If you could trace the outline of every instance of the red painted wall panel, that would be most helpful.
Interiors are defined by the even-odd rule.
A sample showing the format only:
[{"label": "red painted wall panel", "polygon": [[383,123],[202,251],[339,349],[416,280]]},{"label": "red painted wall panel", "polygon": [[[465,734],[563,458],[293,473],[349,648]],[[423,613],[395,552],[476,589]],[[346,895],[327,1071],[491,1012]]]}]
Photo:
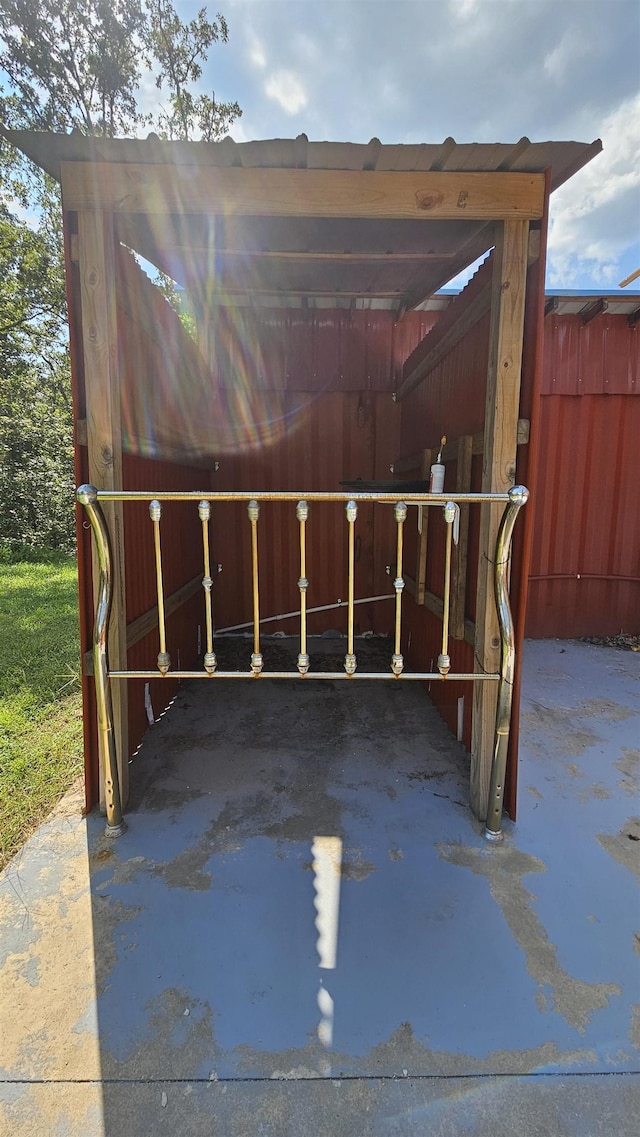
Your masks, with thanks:
[{"label": "red painted wall panel", "polygon": [[640,627],[640,512],[637,507],[637,457],[640,434],[640,398],[632,395],[589,394],[579,397],[547,395],[541,399],[542,454],[535,489],[535,522],[526,631],[532,637],[556,636],[563,638],[590,635],[612,635],[622,631],[636,633]]}]

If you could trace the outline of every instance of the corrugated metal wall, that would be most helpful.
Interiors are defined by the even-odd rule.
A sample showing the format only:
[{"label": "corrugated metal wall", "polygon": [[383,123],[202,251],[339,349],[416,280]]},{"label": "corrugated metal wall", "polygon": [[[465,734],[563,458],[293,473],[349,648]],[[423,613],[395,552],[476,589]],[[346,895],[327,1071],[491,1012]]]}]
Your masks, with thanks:
[{"label": "corrugated metal wall", "polygon": [[626,316],[603,314],[584,326],[579,316],[552,315],[546,318],[541,417],[541,453],[534,500],[535,522],[526,631],[530,637],[604,635],[640,630],[640,512],[637,507],[638,445],[640,438],[640,399],[638,325],[630,327]]},{"label": "corrugated metal wall", "polygon": [[[165,309],[162,322],[172,321],[167,339],[154,344],[136,298],[138,286],[144,309],[156,304],[148,283],[125,257],[121,269],[126,276],[118,318],[126,446],[143,452],[123,456],[124,489],[338,490],[342,479],[389,477],[389,465],[399,454],[400,409],[391,398],[405,356],[436,322],[436,313],[413,313],[397,327],[391,312],[226,310],[217,313],[211,376],[206,380],[189,344],[192,375],[182,377],[181,332]],[[213,508],[211,528],[211,559],[224,567],[213,583],[214,616],[217,629],[252,619],[250,528],[244,505],[221,504]],[[261,616],[270,616],[298,609],[299,546],[295,506],[264,504],[259,525]],[[330,604],[346,597],[346,520],[341,506],[313,505],[307,529],[308,606]],[[202,572],[202,548],[197,506],[164,505],[162,530],[164,584],[166,596]],[[146,504],[124,506],[128,624],[156,603],[152,532]],[[361,509],[357,530],[356,594],[363,597],[393,591],[383,566],[393,560],[395,537],[392,516],[370,507]],[[198,416],[215,419],[218,470],[145,458],[159,440],[176,445],[195,408],[188,403],[193,386]],[[174,666],[195,666],[199,627],[203,625],[204,600],[199,592],[167,620],[167,645]],[[147,727],[144,682],[129,681],[129,744],[135,750]],[[394,607],[391,601],[356,609],[356,630],[391,631]],[[158,645],[156,629],[128,651],[130,668],[154,666]],[[347,626],[344,609],[309,616],[309,634]],[[150,684],[151,701],[156,715],[175,693],[176,685],[159,679]],[[296,632],[297,620],[269,625],[264,631]],[[184,405],[178,422],[171,409],[178,396]],[[194,432],[182,438],[189,445]]]},{"label": "corrugated metal wall", "polygon": [[[436,321],[437,313],[412,313],[398,325],[390,311],[239,309],[221,309],[209,334],[217,399],[226,419],[229,444],[211,483],[214,489],[336,491],[346,479],[390,478],[389,466],[399,455],[400,408],[390,397],[400,378],[404,359]],[[223,627],[249,621],[252,617],[250,531],[245,506],[221,505],[215,508],[212,528],[214,557],[225,566],[214,587],[216,626]],[[264,504],[259,525],[261,615],[265,617],[299,609],[299,561],[298,528],[293,505]],[[330,604],[346,597],[347,529],[343,507],[313,504],[307,529],[308,607]],[[356,594],[361,597],[393,592],[384,566],[393,560],[395,535],[390,511],[362,506],[357,524]],[[391,631],[393,616],[392,601],[357,607],[356,630]],[[261,392],[261,423],[258,430],[249,414],[237,421],[239,388]],[[336,610],[309,616],[309,634],[318,634],[329,628],[346,629],[346,611]],[[296,620],[268,625],[265,630],[296,633]],[[256,400],[247,411],[255,414]]]}]

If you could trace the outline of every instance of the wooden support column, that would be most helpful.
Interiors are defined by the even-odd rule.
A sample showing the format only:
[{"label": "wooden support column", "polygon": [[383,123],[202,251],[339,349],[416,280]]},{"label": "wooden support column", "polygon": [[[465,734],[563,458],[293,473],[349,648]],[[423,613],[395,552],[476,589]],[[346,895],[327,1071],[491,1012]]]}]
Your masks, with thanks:
[{"label": "wooden support column", "polygon": [[[117,335],[113,219],[109,213],[82,211],[78,215],[78,244],[81,298],[89,479],[99,489],[122,490],[122,458],[120,388],[117,364]],[[111,669],[126,669],[126,615],[123,510],[122,503],[105,503],[104,510],[112,540],[113,556],[113,603],[110,626],[109,660]],[[124,806],[128,795],[128,711],[126,682],[118,681],[112,684],[112,695],[121,798]],[[99,579],[97,560],[94,552],[93,563],[94,602],[96,597]]]},{"label": "wooden support column", "polygon": [[[457,546],[454,546],[450,624],[450,631],[453,638],[463,641],[465,634],[466,595],[466,586],[468,555],[469,505],[462,504],[460,508],[459,539]],[[471,489],[473,442],[473,435],[464,435],[457,442],[457,453],[456,493],[469,493]]]},{"label": "wooden support column", "polygon": [[[506,220],[498,231],[494,256],[489,354],[485,415],[482,492],[506,492],[515,483],[528,243],[528,221]],[[503,506],[482,506],[476,611],[475,672],[497,672],[500,664],[500,638],[494,598],[493,563],[498,526]],[[486,819],[490,775],[494,743],[497,683],[475,683],[474,690],[470,797],[472,809],[479,819]]]}]

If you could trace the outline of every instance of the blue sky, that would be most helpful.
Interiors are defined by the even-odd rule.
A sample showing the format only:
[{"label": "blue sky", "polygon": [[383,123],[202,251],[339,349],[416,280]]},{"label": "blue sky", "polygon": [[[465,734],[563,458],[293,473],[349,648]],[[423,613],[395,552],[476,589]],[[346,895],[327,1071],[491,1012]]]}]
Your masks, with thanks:
[{"label": "blue sky", "polygon": [[[219,0],[231,30],[229,44],[212,48],[201,86],[222,100],[237,99],[245,112],[231,132],[237,140],[308,135],[309,139],[366,142],[375,135],[384,143],[440,142],[450,135],[460,142],[515,142],[524,134],[533,140],[602,138],[605,151],[554,195],[549,240],[548,287],[616,291],[618,282],[640,266],[640,2],[634,0],[288,0]],[[199,5],[173,0],[183,19]],[[144,99],[155,102],[159,94],[149,86]]]}]

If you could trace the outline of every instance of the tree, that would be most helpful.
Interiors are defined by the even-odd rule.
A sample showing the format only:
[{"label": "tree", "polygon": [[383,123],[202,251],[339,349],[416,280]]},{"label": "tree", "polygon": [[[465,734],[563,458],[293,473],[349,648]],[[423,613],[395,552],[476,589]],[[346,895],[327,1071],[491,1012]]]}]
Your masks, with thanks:
[{"label": "tree", "polygon": [[[168,138],[219,139],[242,112],[237,103],[218,103],[215,97],[196,91],[210,47],[228,40],[228,25],[220,13],[210,22],[204,7],[192,21],[183,24],[169,0],[0,0],[0,118],[11,127],[112,136],[137,134],[145,126]],[[0,184],[0,537],[33,544],[47,543],[65,548],[72,539],[72,426],[60,214],[58,186],[6,144],[2,144]],[[161,95],[165,92],[169,106],[149,115],[140,109],[139,94],[143,71],[152,76]],[[170,302],[189,320],[172,281],[159,281]],[[31,211],[32,225],[18,219],[19,207]]]},{"label": "tree", "polygon": [[157,119],[160,132],[169,138],[189,139],[196,131],[206,142],[223,137],[229,127],[242,113],[238,103],[217,103],[215,97],[206,94],[194,95],[191,87],[201,78],[202,65],[212,44],[228,41],[228,27],[225,19],[219,12],[212,22],[208,21],[206,7],[200,10],[195,18],[185,25],[181,22],[169,0],[146,0],[148,22],[144,37],[148,67],[156,72],[156,87],[161,90],[165,84],[169,92],[170,111],[161,111]]},{"label": "tree", "polygon": [[68,505],[72,488],[72,424],[69,394],[69,370],[64,321],[64,279],[56,235],[49,231],[37,232],[15,219],[5,207],[0,207],[0,493],[1,537],[23,544],[46,544],[67,549],[72,545],[73,514]]},{"label": "tree", "polygon": [[75,126],[88,134],[114,134],[131,132],[145,120],[137,109],[136,91],[140,76],[137,46],[144,29],[144,14],[139,0],[0,0],[0,36],[2,40],[0,67],[6,74],[15,97],[13,108],[23,125],[33,129],[66,131]]},{"label": "tree", "polygon": [[[169,0],[0,0],[0,68],[6,75],[14,97],[6,105],[14,125],[45,130],[81,129],[82,133],[111,136],[135,133],[141,126],[151,126],[168,138],[219,138],[242,113],[238,103],[217,103],[215,96],[194,93],[193,86],[201,79],[203,64],[213,43],[228,42],[228,25],[220,13],[210,22],[203,7],[194,19],[184,24]],[[153,75],[158,90],[167,89],[170,109],[146,115],[139,110],[138,95],[143,65]]]}]

